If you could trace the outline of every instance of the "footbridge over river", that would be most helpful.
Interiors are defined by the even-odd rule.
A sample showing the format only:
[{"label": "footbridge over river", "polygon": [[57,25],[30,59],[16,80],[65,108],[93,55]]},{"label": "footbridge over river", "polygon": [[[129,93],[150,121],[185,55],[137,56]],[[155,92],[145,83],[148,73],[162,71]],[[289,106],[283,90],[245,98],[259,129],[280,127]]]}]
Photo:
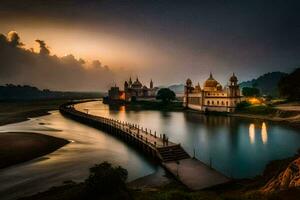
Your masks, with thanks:
[{"label": "footbridge over river", "polygon": [[74,108],[74,103],[67,103],[60,106],[60,112],[67,117],[77,121],[94,127],[116,136],[133,145],[146,154],[159,161],[162,166],[175,177],[190,189],[197,190],[228,182],[229,178],[209,167],[200,161],[190,157],[180,144],[176,144],[170,141],[163,135],[151,132],[151,130],[144,129],[138,125],[120,121],[118,120],[93,115],[82,112]]}]

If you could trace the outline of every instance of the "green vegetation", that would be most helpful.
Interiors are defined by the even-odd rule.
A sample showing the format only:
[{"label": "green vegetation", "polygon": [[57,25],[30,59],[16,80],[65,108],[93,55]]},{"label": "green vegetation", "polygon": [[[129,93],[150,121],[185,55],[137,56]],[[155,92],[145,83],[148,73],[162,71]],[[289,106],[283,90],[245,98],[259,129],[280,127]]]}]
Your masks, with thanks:
[{"label": "green vegetation", "polygon": [[267,95],[271,96],[276,97],[279,95],[278,86],[279,81],[286,75],[286,73],[280,72],[270,72],[258,77],[257,79],[254,79],[250,81],[242,82],[239,84],[241,88],[248,87],[254,87],[259,89],[262,95]]},{"label": "green vegetation", "polygon": [[170,103],[168,102],[172,101],[176,99],[176,96],[174,92],[168,88],[163,88],[159,90],[157,94],[156,99],[161,100],[165,103]]},{"label": "green vegetation", "polygon": [[242,92],[243,95],[247,97],[256,97],[260,95],[260,90],[258,88],[252,87],[243,87]]},{"label": "green vegetation", "polygon": [[257,105],[253,105],[245,101],[241,102],[237,105],[236,111],[242,113],[252,114],[263,115],[273,114],[277,111],[276,110],[272,105],[261,104]]},{"label": "green vegetation", "polygon": [[279,91],[281,96],[290,100],[300,100],[300,68],[298,68],[290,74],[287,75],[283,77],[279,83]]},{"label": "green vegetation", "polygon": [[22,198],[24,200],[95,200],[99,199],[104,200],[126,200],[131,199],[125,183],[125,181],[127,178],[127,170],[119,166],[114,168],[110,163],[104,162],[94,166],[90,170],[90,174],[88,178],[84,182],[80,183],[76,183],[72,181],[66,181],[64,185],[58,187],[54,187],[45,192],[41,193],[28,197]]},{"label": "green vegetation", "polygon": [[162,101],[146,101],[138,100],[140,101],[131,102],[125,106],[127,107],[125,108],[132,110],[152,110],[171,111],[181,111],[185,108],[182,106],[182,102],[176,101],[171,101],[173,102],[166,103]]}]

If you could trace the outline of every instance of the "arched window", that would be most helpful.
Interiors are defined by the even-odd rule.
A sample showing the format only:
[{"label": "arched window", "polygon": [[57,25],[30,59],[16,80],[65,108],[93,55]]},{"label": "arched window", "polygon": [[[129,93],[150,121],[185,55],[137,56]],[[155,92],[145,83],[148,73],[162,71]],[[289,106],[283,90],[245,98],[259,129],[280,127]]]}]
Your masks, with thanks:
[{"label": "arched window", "polygon": [[224,101],[222,101],[221,104],[224,105]]},{"label": "arched window", "polygon": [[217,105],[219,105],[219,101],[217,101]]},{"label": "arched window", "polygon": [[214,105],[214,101],[212,101],[212,105]]},{"label": "arched window", "polygon": [[207,104],[210,105],[210,101],[207,101]]},{"label": "arched window", "polygon": [[226,106],[228,106],[228,101],[226,101]]}]

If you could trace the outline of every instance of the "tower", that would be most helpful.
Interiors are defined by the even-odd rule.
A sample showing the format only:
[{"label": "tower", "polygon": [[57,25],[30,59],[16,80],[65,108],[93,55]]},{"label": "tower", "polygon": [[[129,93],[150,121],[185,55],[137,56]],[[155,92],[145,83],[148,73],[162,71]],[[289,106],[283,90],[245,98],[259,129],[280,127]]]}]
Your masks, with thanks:
[{"label": "tower", "polygon": [[128,82],[126,80],[124,83],[124,90],[126,91],[128,88]]},{"label": "tower", "polygon": [[230,97],[235,97],[240,96],[239,85],[237,84],[238,80],[234,73],[233,74],[230,78],[229,81],[229,87]]},{"label": "tower", "polygon": [[192,87],[192,83],[191,79],[188,78],[186,82],[185,89],[185,99],[186,97],[185,102],[185,107],[188,108],[189,100],[189,93]]},{"label": "tower", "polygon": [[129,82],[129,86],[130,88],[132,84],[132,80],[130,76]]},{"label": "tower", "polygon": [[151,78],[150,85],[150,89],[153,89],[153,82]]}]

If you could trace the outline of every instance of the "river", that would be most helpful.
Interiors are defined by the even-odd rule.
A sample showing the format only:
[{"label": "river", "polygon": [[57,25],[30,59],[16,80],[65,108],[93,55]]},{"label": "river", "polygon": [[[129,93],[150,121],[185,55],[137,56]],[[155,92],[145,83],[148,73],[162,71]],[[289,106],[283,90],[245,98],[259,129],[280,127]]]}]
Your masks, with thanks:
[{"label": "river", "polygon": [[[300,146],[300,134],[298,130],[284,125],[261,120],[222,116],[207,116],[195,113],[148,111],[127,111],[124,106],[116,110],[111,109],[100,101],[77,104],[76,108],[90,114],[98,115],[138,124],[143,127],[159,133],[165,133],[171,141],[181,144],[189,154],[210,165],[214,168],[231,177],[239,178],[252,177],[261,173],[268,162],[272,160],[285,158],[294,154]],[[54,111],[49,115],[40,117],[19,123],[0,126],[0,132],[24,131],[41,133],[66,139],[72,142],[52,153],[34,160],[0,170],[0,193],[1,199],[12,199],[45,190],[52,186],[58,185],[67,180],[82,181],[87,177],[89,168],[97,163],[108,161],[116,165],[120,165],[127,169],[129,173],[128,181],[153,173],[161,168],[122,141],[106,133],[63,117],[58,111]]]}]

